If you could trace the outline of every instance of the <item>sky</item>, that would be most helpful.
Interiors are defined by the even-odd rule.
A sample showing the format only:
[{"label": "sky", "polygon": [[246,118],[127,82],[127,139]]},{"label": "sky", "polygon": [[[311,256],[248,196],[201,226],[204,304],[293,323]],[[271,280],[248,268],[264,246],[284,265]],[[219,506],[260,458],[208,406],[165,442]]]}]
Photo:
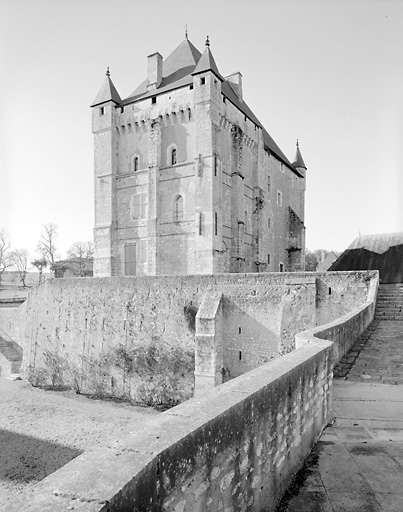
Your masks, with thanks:
[{"label": "sky", "polygon": [[147,55],[159,51],[165,58],[183,41],[187,24],[190,41],[202,52],[207,34],[210,39],[210,47],[220,71],[224,76],[236,71],[242,72],[244,99],[289,159],[293,161],[297,137],[307,168],[306,217],[306,244],[309,249],[344,250],[358,235],[403,231],[403,0],[205,0],[201,2],[186,0],[0,0],[0,227],[9,230],[14,248],[27,248],[33,256],[44,224],[57,224],[59,256],[63,258],[73,242],[91,240],[94,221],[93,188],[93,136],[91,132],[91,105],[104,79],[106,67],[110,67],[111,77],[122,98],[127,97],[147,76]]}]

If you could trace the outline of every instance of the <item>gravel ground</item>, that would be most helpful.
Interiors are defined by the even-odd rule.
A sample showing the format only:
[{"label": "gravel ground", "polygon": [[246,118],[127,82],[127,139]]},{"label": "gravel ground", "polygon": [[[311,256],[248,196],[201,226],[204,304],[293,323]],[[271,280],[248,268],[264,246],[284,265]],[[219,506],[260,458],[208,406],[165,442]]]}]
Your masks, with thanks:
[{"label": "gravel ground", "polygon": [[10,381],[0,377],[0,511],[7,511],[7,503],[28,487],[34,485],[48,475],[52,473],[89,448],[102,445],[107,440],[132,429],[158,413],[150,408],[136,407],[126,403],[96,400],[77,395],[72,391],[55,392],[38,389],[23,381]]}]

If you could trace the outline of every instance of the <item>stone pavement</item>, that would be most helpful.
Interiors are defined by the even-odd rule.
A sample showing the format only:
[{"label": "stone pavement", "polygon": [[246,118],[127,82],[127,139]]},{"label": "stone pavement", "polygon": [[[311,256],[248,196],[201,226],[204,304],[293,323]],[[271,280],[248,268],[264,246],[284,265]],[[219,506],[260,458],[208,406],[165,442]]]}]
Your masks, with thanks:
[{"label": "stone pavement", "polygon": [[396,320],[380,320],[378,315],[369,328],[335,369],[333,400],[334,423],[327,427],[278,508],[278,512],[403,512],[403,322]]}]

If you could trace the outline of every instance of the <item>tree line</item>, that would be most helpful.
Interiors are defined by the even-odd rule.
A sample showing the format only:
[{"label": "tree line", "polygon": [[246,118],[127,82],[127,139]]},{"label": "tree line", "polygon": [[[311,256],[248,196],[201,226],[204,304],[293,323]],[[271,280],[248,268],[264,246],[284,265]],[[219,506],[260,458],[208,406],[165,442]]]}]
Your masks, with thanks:
[{"label": "tree line", "polygon": [[53,272],[56,277],[63,277],[68,270],[69,275],[80,277],[92,276],[93,252],[93,243],[88,241],[84,242],[80,241],[74,243],[67,252],[67,258],[63,260],[58,259],[57,247],[58,229],[56,225],[52,223],[44,224],[38,243],[36,258],[32,260],[28,250],[24,248],[22,249],[13,249],[9,232],[5,228],[0,228],[0,286],[1,284],[3,275],[6,270],[14,270],[18,272],[23,287],[26,288],[26,278],[30,269],[35,268],[39,271],[39,283],[42,279],[44,270],[47,268]]}]

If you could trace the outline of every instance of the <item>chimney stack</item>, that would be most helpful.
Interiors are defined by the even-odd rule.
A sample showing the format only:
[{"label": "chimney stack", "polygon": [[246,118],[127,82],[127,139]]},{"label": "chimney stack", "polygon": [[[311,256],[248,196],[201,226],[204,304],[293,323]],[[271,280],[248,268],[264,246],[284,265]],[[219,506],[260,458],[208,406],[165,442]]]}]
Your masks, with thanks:
[{"label": "chimney stack", "polygon": [[232,74],[225,77],[226,80],[229,81],[232,87],[236,93],[239,99],[243,100],[242,83],[242,75],[240,72],[236,72]]},{"label": "chimney stack", "polygon": [[155,90],[160,86],[162,78],[162,67],[163,57],[157,52],[148,56],[148,82],[147,87],[148,91]]}]

